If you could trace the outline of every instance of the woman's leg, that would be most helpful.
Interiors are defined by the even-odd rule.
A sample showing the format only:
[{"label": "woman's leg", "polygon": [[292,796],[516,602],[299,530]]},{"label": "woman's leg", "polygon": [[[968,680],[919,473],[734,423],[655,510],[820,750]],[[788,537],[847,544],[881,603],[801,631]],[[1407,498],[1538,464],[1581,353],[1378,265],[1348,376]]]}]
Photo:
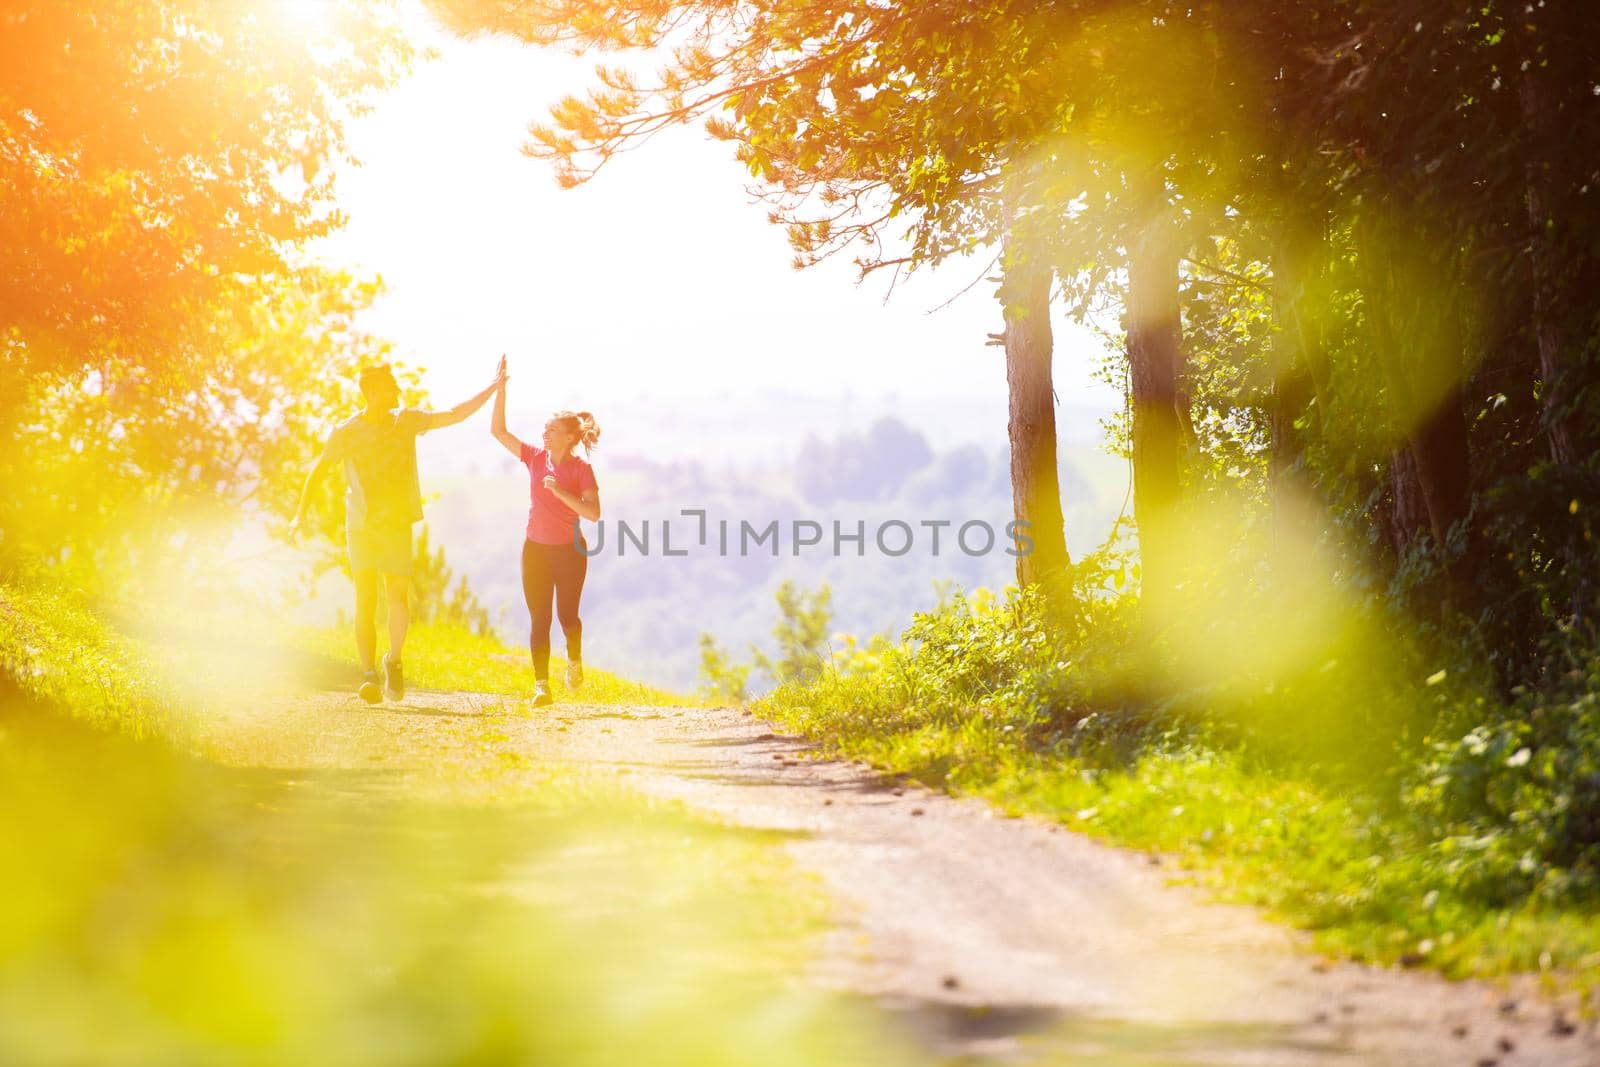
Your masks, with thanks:
[{"label": "woman's leg", "polygon": [[555,560],[555,594],[557,614],[564,634],[568,660],[582,661],[581,643],[582,626],[579,614],[579,604],[588,566],[588,558],[569,543],[552,547]]},{"label": "woman's leg", "polygon": [[530,647],[536,681],[547,681],[552,613],[552,594],[555,587],[555,578],[547,547],[525,539],[522,552],[522,575],[525,598],[530,614]]}]

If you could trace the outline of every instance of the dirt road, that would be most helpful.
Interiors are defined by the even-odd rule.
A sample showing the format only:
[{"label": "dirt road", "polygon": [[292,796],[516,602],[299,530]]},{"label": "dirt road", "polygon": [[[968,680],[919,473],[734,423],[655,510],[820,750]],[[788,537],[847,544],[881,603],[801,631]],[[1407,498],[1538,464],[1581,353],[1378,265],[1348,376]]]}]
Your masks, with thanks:
[{"label": "dirt road", "polygon": [[[736,826],[783,832],[796,862],[819,877],[834,901],[834,922],[812,978],[822,985],[871,998],[929,1052],[930,1058],[1091,1063],[1115,1057],[1119,1063],[1443,1065],[1590,1067],[1600,1064],[1600,1042],[1591,1023],[1572,1025],[1561,1011],[1523,988],[1447,982],[1430,975],[1328,963],[1308,952],[1304,939],[1243,909],[1207,901],[1152,858],[1107,847],[1041,822],[1006,818],[984,805],[897,783],[867,766],[817,758],[807,745],[735,709],[557,705],[527,717],[506,713],[507,699],[475,694],[419,693],[401,705],[367,709],[343,693],[302,701],[220,732],[219,753],[231,763],[404,768],[421,762],[526,759],[611,770],[641,792],[674,798]],[[463,728],[487,717],[495,723],[492,732]]]}]

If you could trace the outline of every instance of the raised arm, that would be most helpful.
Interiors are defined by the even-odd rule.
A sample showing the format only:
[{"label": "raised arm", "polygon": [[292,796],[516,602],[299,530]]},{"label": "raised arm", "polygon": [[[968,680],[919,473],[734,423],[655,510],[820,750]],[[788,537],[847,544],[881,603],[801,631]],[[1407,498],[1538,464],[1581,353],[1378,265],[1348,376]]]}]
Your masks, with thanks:
[{"label": "raised arm", "polygon": [[502,355],[498,373],[491,418],[491,434],[513,455],[521,459],[523,442],[507,430],[505,413],[507,377],[505,371],[505,359]]},{"label": "raised arm", "polygon": [[425,412],[418,433],[453,425],[462,422],[476,412],[501,385],[505,375],[505,361],[503,356],[497,368],[496,378],[486,388],[465,401],[445,411]]}]

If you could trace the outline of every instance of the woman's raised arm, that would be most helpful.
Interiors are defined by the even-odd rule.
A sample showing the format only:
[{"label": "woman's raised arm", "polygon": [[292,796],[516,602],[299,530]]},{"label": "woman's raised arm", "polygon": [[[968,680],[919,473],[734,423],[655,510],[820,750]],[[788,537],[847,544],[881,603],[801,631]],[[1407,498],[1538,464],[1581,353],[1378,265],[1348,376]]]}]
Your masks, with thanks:
[{"label": "woman's raised arm", "polygon": [[522,454],[523,442],[507,430],[505,413],[506,399],[506,360],[502,355],[497,373],[498,386],[495,391],[491,420],[491,434],[512,454],[520,459]]}]

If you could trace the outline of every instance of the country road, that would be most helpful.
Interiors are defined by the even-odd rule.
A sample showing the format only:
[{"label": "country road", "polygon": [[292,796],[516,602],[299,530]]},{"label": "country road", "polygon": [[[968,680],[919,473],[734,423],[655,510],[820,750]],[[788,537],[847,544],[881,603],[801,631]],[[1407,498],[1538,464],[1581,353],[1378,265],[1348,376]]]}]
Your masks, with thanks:
[{"label": "country road", "polygon": [[781,833],[796,864],[819,878],[830,899],[831,923],[808,980],[869,1001],[933,1061],[1093,1063],[1114,1054],[1120,1062],[1189,1064],[1538,1065],[1588,1067],[1600,1064],[1600,1043],[1592,1023],[1574,1024],[1524,983],[1507,988],[1326,961],[1310,952],[1304,938],[1241,908],[1208,901],[1155,857],[1113,849],[1039,821],[1007,818],[983,804],[901,784],[863,765],[819,758],[809,746],[736,709],[565,704],[526,714],[526,705],[484,694],[419,692],[401,704],[368,709],[343,692],[304,698],[215,723],[209,748],[225,764],[263,768],[357,769],[423,776],[431,767],[528,759],[613,774],[636,791],[677,801],[733,826]]}]

